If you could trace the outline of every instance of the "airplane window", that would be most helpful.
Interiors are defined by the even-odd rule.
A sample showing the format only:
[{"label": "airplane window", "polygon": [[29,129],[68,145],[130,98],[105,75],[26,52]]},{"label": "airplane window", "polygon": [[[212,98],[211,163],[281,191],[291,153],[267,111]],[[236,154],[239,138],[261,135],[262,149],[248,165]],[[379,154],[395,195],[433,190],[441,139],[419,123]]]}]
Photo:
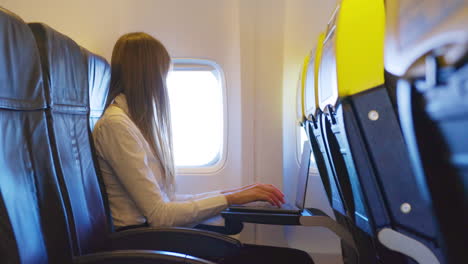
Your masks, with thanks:
[{"label": "airplane window", "polygon": [[[299,160],[299,159],[302,155],[303,150],[304,142],[308,141],[308,138],[306,133],[302,127],[298,127],[300,131],[299,133],[300,135],[298,138],[298,154],[297,152],[298,162]],[[310,158],[312,163],[315,163],[315,158],[312,154]]]},{"label": "airplane window", "polygon": [[187,64],[186,62],[178,63],[174,60],[173,70],[169,73],[167,81],[171,106],[171,112],[173,132],[174,146],[175,165],[180,168],[211,167],[217,164],[222,158],[224,135],[224,121],[223,90],[221,76],[220,72],[215,68],[208,65]]}]

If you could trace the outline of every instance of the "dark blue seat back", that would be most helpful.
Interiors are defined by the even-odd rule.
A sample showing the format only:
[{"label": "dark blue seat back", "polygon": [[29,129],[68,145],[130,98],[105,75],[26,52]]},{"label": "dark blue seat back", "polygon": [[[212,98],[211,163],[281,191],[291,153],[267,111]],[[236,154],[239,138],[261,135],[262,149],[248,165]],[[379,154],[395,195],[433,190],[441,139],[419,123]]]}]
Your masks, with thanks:
[{"label": "dark blue seat back", "polygon": [[[443,251],[445,261],[449,263],[465,263],[468,258],[466,247],[468,243],[468,132],[468,29],[468,2],[463,0],[444,1],[443,5],[433,1],[421,1],[418,6],[409,1],[396,0],[386,3],[387,15],[386,68],[402,79],[398,82],[397,95],[399,115],[403,132],[411,160],[417,188],[422,193],[424,201],[434,208],[438,230],[442,240],[439,244]],[[428,23],[417,23],[424,20]]]},{"label": "dark blue seat back", "polygon": [[49,143],[49,133],[46,121],[46,103],[39,55],[33,35],[28,27],[20,18],[6,10],[0,8],[0,147],[0,263],[68,263],[71,259],[71,251],[65,211],[57,181]]},{"label": "dark blue seat back", "polygon": [[[364,195],[366,204],[369,209],[369,217],[373,224],[376,236],[382,230],[387,228],[405,235],[422,243],[436,255],[441,256],[436,226],[432,207],[426,203],[418,189],[414,175],[411,169],[409,158],[403,138],[395,109],[390,99],[388,83],[348,98],[342,103],[350,108],[345,114],[347,122],[345,126],[348,132],[348,140]],[[369,114],[372,110],[379,115],[377,120],[370,119]]]},{"label": "dark blue seat back", "polygon": [[[41,56],[44,81],[50,108],[48,119],[55,163],[64,198],[70,217],[69,223],[71,227],[75,254],[79,255],[97,251],[105,248],[105,241],[110,230],[109,217],[107,213],[95,167],[91,147],[90,121],[89,116],[90,112],[88,66],[94,74],[92,78],[93,83],[104,82],[101,87],[105,88],[106,79],[99,76],[103,72],[100,67],[107,68],[101,59],[97,59],[79,46],[73,40],[43,24],[34,23],[29,25],[36,38]],[[97,103],[105,100],[105,96],[99,93],[99,89],[94,89],[91,94]],[[92,104],[99,106],[98,110],[102,111],[100,104]]]}]

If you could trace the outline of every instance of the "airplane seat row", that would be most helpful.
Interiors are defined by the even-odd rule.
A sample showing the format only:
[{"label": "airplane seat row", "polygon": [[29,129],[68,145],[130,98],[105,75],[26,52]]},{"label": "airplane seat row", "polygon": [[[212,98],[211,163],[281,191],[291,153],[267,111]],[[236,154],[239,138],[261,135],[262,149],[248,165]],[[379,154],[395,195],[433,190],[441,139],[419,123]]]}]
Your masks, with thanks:
[{"label": "airplane seat row", "polygon": [[[38,42],[41,54],[47,59],[42,62],[49,79],[46,83],[51,96],[50,113],[50,127],[54,135],[52,139],[57,171],[66,207],[69,211],[71,232],[73,239],[75,252],[80,255],[103,250],[128,249],[155,249],[183,253],[216,261],[233,257],[238,254],[242,244],[235,239],[215,233],[187,229],[153,228],[143,228],[113,232],[109,212],[104,197],[94,163],[88,116],[91,112],[88,96],[88,73],[96,73],[98,69],[86,70],[86,65],[92,64],[82,60],[96,57],[88,52],[83,55],[83,49],[70,39],[47,26],[35,23],[30,26]],[[89,89],[97,99],[96,105],[102,110],[105,103],[105,96],[99,93],[99,88]],[[107,93],[108,89],[109,76],[104,74],[104,79],[94,76],[95,83],[100,84],[100,88],[106,88],[101,91]],[[108,72],[109,65],[101,60],[102,73]],[[65,49],[68,55],[62,54]],[[92,65],[98,65],[96,60]]]},{"label": "airplane seat row", "polygon": [[329,177],[329,175],[333,175],[332,167],[325,149],[321,127],[321,119],[322,113],[318,105],[315,87],[316,87],[317,80],[318,64],[321,57],[323,39],[325,38],[323,33],[319,35],[316,49],[309,54],[309,60],[304,63],[304,68],[302,78],[302,85],[301,89],[303,90],[302,97],[304,97],[300,101],[303,106],[303,110],[299,115],[301,116],[300,120],[310,140],[309,141],[311,145],[320,175],[326,192],[331,204],[334,209],[343,214],[346,214],[342,200],[341,195],[338,191],[336,186],[335,177]]},{"label": "airplane seat row", "polygon": [[[0,38],[2,42],[0,70],[1,81],[0,98],[0,118],[2,125],[0,166],[2,170],[0,181],[0,231],[3,237],[0,247],[2,263],[199,263],[213,263],[187,254],[155,250],[158,244],[154,242],[152,250],[128,250],[100,251],[111,247],[107,215],[102,200],[100,187],[95,176],[89,142],[88,59],[93,57],[68,38],[42,24],[31,24],[31,28],[16,15],[4,9],[0,9]],[[156,230],[141,242],[163,241],[170,245],[174,240],[193,240],[204,235],[190,234],[184,237],[182,229],[175,231],[179,237],[172,240],[170,230]],[[207,233],[215,249],[222,250],[224,239],[219,234]],[[97,94],[97,86],[90,90]],[[96,80],[102,77],[94,76]]]},{"label": "airplane seat row", "polygon": [[4,9],[0,9],[1,37],[2,45],[0,63],[2,87],[0,91],[0,112],[2,125],[0,166],[6,176],[0,177],[0,235],[9,238],[0,242],[1,263],[200,263],[250,263],[267,258],[272,263],[282,262],[286,258],[304,263],[313,263],[308,254],[296,249],[249,245],[243,245],[240,241],[218,233],[186,228],[138,228],[114,232],[110,212],[98,173],[93,150],[91,129],[105,108],[109,86],[110,66],[104,59],[86,50],[69,38],[46,25],[38,23],[25,24],[19,17]]},{"label": "airplane seat row", "polygon": [[[352,157],[346,138],[346,133],[344,129],[343,114],[348,112],[344,110],[349,106],[340,104],[335,105],[333,97],[338,96],[337,84],[338,80],[337,71],[337,39],[341,37],[340,33],[342,20],[342,7],[338,6],[335,10],[327,26],[324,37],[317,45],[321,50],[321,55],[317,58],[315,84],[305,88],[314,91],[315,98],[307,98],[308,101],[313,99],[320,114],[316,126],[320,128],[315,134],[320,134],[321,143],[324,147],[324,153],[328,158],[330,170],[327,177],[329,182],[334,182],[334,199],[331,204],[338,222],[347,227],[353,235],[358,246],[357,263],[376,263],[376,245],[370,231],[368,220],[360,192],[360,183],[356,178],[355,169],[352,163]],[[325,86],[326,90],[318,89]],[[340,199],[340,202],[335,202]]]},{"label": "airplane seat row", "polygon": [[0,183],[0,230],[2,238],[0,244],[0,254],[2,258],[2,263],[47,263],[51,259],[56,259],[58,263],[65,263],[71,259],[71,253],[68,248],[68,229],[65,218],[56,179],[51,151],[48,144],[49,133],[46,118],[46,96],[44,91],[40,61],[34,38],[26,24],[14,14],[4,9],[0,9],[0,75],[0,115],[1,131],[0,142],[1,146],[0,163],[1,172]]},{"label": "airplane seat row", "polygon": [[[318,63],[308,65],[315,68],[306,71],[303,99],[304,108],[302,120],[312,146],[330,203],[336,214],[348,219],[339,223],[349,228],[357,241],[359,232],[352,231],[354,227],[368,235],[372,244],[367,249],[373,251],[373,260],[363,259],[362,248],[357,250],[360,263],[463,263],[467,257],[461,248],[467,244],[466,212],[467,168],[466,156],[468,152],[467,129],[466,64],[468,35],[466,29],[467,1],[452,1],[443,7],[430,0],[422,7],[410,1],[371,1],[341,0],[333,14],[324,35],[319,36],[316,52]],[[433,24],[420,24],[421,21],[430,21],[440,8],[444,10]],[[423,36],[419,42],[412,38],[417,33]]]},{"label": "airplane seat row", "polygon": [[328,199],[333,210],[336,221],[353,234],[357,251],[344,240],[341,238],[341,246],[343,261],[345,263],[359,263],[366,259],[373,258],[368,256],[371,241],[351,224],[350,220],[347,216],[347,212],[342,195],[337,184],[335,167],[330,162],[330,157],[326,151],[325,142],[323,139],[324,134],[321,122],[323,113],[318,106],[315,87],[317,83],[318,64],[322,55],[322,46],[325,35],[323,32],[318,38],[318,44],[304,60],[299,80],[298,89],[298,107],[297,111],[299,124],[304,128],[310,144],[318,171]]},{"label": "airplane seat row", "polygon": [[322,44],[326,34],[319,35],[317,47],[309,54],[304,62],[301,78],[301,94],[299,103],[303,108],[298,109],[299,115],[299,120],[309,138],[309,142],[315,158],[317,167],[327,196],[333,210],[336,221],[347,229],[353,234],[357,248],[357,252],[343,240],[341,241],[342,253],[344,263],[365,263],[364,258],[371,262],[373,258],[369,254],[372,243],[366,234],[355,228],[347,214],[349,211],[344,202],[340,188],[337,183],[335,167],[330,162],[330,158],[326,150],[325,142],[323,139],[324,133],[322,123],[318,122],[322,119],[323,114],[318,106],[315,87],[318,81],[316,77],[319,68],[315,66],[319,64],[322,53]]}]

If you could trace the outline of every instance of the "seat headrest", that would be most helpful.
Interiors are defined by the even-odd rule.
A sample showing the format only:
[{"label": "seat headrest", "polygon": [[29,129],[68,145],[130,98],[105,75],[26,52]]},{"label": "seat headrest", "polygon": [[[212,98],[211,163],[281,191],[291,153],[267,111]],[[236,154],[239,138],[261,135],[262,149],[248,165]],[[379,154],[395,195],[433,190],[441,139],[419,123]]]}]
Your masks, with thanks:
[{"label": "seat headrest", "polygon": [[338,101],[338,88],[336,62],[336,34],[337,22],[339,15],[340,6],[338,5],[336,8],[329,21],[327,27],[324,40],[322,46],[322,55],[320,59],[318,75],[318,85],[317,89],[318,93],[319,108],[325,112],[328,105],[334,106]]},{"label": "seat headrest", "polygon": [[443,50],[443,61],[450,65],[455,64],[468,53],[468,1],[462,0],[429,1],[394,0],[386,2],[385,65],[386,70],[395,75],[401,76],[416,77],[421,71],[409,69],[418,67],[420,59],[433,51],[438,51]]},{"label": "seat headrest", "polygon": [[297,95],[296,93],[297,101],[296,107],[297,109],[297,119],[298,123],[302,123],[306,120],[305,109],[304,101],[305,93],[305,86],[307,75],[309,64],[311,57],[309,53],[304,59],[299,76],[298,82],[297,85]]},{"label": "seat headrest", "polygon": [[80,46],[71,39],[44,24],[38,23],[31,23],[29,25],[33,32],[41,55],[42,69],[45,77],[45,86],[49,106],[53,109],[60,111],[75,112],[85,112],[89,111],[89,100],[87,62],[87,58]]},{"label": "seat headrest", "polygon": [[384,84],[384,57],[385,17],[384,0],[342,0],[337,19],[336,36],[336,61],[338,88],[338,93],[340,98],[350,96]]},{"label": "seat headrest", "polygon": [[88,73],[89,91],[91,128],[93,128],[96,121],[100,118],[104,111],[109,90],[111,72],[109,63],[102,57],[94,54],[86,50],[88,61]]},{"label": "seat headrest", "polygon": [[318,38],[316,49],[311,52],[309,64],[307,71],[306,76],[304,91],[304,100],[305,114],[306,118],[310,120],[310,117],[316,117],[318,108],[318,70],[322,54],[322,50],[325,34],[321,33]]},{"label": "seat headrest", "polygon": [[21,18],[5,9],[0,8],[0,103],[0,108],[24,110],[41,109],[46,107],[40,60],[38,51],[34,37],[29,28]]},{"label": "seat headrest", "polygon": [[338,102],[338,98],[344,98],[379,86],[384,83],[384,47],[385,13],[383,0],[343,0],[336,9],[328,25],[322,54],[319,78],[319,95],[320,107],[324,112],[327,105],[335,106]]}]

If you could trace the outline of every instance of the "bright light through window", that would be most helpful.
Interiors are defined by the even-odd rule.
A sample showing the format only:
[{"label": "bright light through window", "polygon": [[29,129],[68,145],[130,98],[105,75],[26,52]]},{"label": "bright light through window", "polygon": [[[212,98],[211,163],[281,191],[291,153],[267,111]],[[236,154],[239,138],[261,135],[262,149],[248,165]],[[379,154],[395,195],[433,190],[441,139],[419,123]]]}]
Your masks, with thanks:
[{"label": "bright light through window", "polygon": [[219,161],[222,153],[223,137],[223,106],[222,83],[218,76],[216,69],[208,70],[199,69],[189,70],[185,68],[178,70],[175,63],[174,70],[170,72],[167,81],[171,106],[171,112],[173,132],[175,164],[178,167],[204,167],[213,165]]},{"label": "bright light through window", "polygon": [[[299,150],[298,156],[298,160],[300,160],[299,157],[301,157],[303,152],[304,144],[308,139],[307,135],[304,129],[305,128],[299,127],[300,133],[298,150]],[[314,164],[315,162],[315,158],[313,154],[313,152],[311,156],[311,160]]]}]

